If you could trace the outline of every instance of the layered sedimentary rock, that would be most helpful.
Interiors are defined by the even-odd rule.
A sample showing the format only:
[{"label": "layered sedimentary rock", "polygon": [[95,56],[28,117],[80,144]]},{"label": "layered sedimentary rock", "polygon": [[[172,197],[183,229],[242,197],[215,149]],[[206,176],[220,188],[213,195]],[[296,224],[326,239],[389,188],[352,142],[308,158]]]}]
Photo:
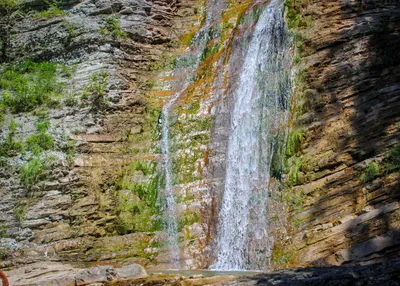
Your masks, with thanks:
[{"label": "layered sedimentary rock", "polygon": [[[1,130],[2,144],[12,137],[13,144],[2,157],[0,173],[0,222],[2,266],[37,260],[92,261],[128,258],[144,265],[169,263],[170,255],[164,244],[165,233],[160,223],[161,211],[156,199],[162,183],[160,136],[161,108],[174,94],[181,93],[171,108],[170,135],[173,190],[176,196],[178,238],[182,267],[207,268],[215,261],[216,238],[223,193],[231,112],[234,104],[232,98],[255,23],[268,1],[208,1],[212,11],[207,13],[204,1],[63,1],[63,7],[48,6],[43,1],[26,1],[24,6],[12,14],[13,23],[5,56],[7,65],[31,61],[59,63],[56,79],[64,84],[58,103],[45,108],[46,103],[26,113],[7,110]],[[357,263],[396,257],[399,252],[399,135],[400,121],[398,36],[400,23],[398,3],[387,1],[287,1],[286,16],[298,50],[292,66],[294,87],[289,135],[287,140],[281,140],[279,152],[286,158],[284,166],[273,164],[269,186],[269,230],[275,245],[270,261],[272,267]],[[36,154],[28,140],[34,135],[51,135],[54,145]],[[33,178],[24,176],[23,167],[37,157],[46,167]],[[201,51],[193,48],[200,39],[207,39]],[[198,66],[189,72],[195,56],[200,58]],[[45,120],[49,122],[44,131],[38,131]]]},{"label": "layered sedimentary rock", "polygon": [[[49,168],[41,172],[31,185],[24,185],[21,175],[21,167],[28,164],[35,155],[28,149],[12,152],[3,157],[5,163],[1,167],[1,198],[2,254],[7,261],[23,261],[52,258],[57,259],[89,260],[108,259],[117,256],[132,256],[146,264],[154,257],[151,238],[154,234],[141,231],[131,234],[133,227],[127,230],[122,217],[126,210],[118,208],[124,188],[115,186],[124,174],[125,167],[135,161],[142,160],[157,161],[157,155],[150,151],[152,144],[151,133],[154,128],[163,94],[150,94],[155,81],[168,83],[172,80],[168,77],[158,78],[154,77],[164,68],[169,69],[171,53],[179,53],[180,46],[179,41],[186,32],[200,24],[202,13],[197,1],[85,1],[63,2],[63,6],[48,6],[44,1],[26,1],[12,15],[14,23],[10,31],[10,42],[3,67],[28,60],[39,62],[55,62],[70,69],[70,76],[60,78],[66,83],[57,107],[39,107],[28,113],[6,111],[2,129],[2,145],[11,131],[11,122],[15,122],[16,128],[12,139],[24,144],[29,136],[34,135],[36,123],[42,120],[49,122],[46,133],[54,139],[53,149],[39,153],[42,165],[50,153],[56,162]],[[95,99],[92,87],[98,92]]]},{"label": "layered sedimentary rock", "polygon": [[292,194],[297,194],[291,202],[293,215],[291,221],[294,248],[288,256],[295,258],[294,263],[298,265],[321,264],[343,264],[386,259],[399,256],[399,216],[400,180],[398,154],[399,147],[400,109],[399,68],[400,58],[398,54],[400,22],[400,9],[397,1],[300,1],[292,2],[289,17],[298,32],[297,50],[304,58],[300,60],[293,107],[293,138],[298,137],[298,152],[290,160],[293,166],[290,179],[293,183]]}]

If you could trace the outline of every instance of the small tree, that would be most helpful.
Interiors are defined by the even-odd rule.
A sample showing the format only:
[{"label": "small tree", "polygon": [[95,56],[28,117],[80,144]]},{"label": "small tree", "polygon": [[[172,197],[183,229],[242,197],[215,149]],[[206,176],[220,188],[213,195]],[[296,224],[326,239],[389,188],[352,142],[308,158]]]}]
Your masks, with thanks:
[{"label": "small tree", "polygon": [[2,63],[7,60],[7,50],[10,45],[11,28],[15,24],[15,20],[14,13],[20,9],[22,5],[22,0],[0,0],[0,12],[4,15],[0,24],[0,41],[1,47],[0,46],[1,59]]}]

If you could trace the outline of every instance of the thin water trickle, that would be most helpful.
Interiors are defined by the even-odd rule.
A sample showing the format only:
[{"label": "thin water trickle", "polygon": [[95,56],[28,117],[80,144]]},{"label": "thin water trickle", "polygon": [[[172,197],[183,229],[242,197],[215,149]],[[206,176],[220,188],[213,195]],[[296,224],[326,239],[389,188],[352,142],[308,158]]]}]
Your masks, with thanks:
[{"label": "thin water trickle", "polygon": [[219,7],[224,0],[213,0],[208,2],[207,9],[206,22],[193,39],[192,44],[183,56],[177,59],[179,61],[192,63],[184,68],[175,70],[175,73],[185,74],[187,79],[183,85],[179,89],[180,91],[173,95],[166,104],[162,107],[161,133],[162,131],[161,150],[163,157],[163,166],[165,182],[165,188],[160,190],[161,204],[165,229],[168,236],[167,244],[170,253],[171,259],[170,263],[175,267],[180,268],[181,264],[180,261],[178,235],[177,210],[173,186],[172,160],[171,158],[170,121],[171,111],[175,103],[181,96],[191,83],[191,79],[198,67],[201,60],[201,56],[210,38],[210,32],[212,25],[221,14],[215,7]]},{"label": "thin water trickle", "polygon": [[233,94],[234,105],[232,113],[227,155],[225,184],[223,200],[218,225],[217,258],[211,269],[228,270],[263,269],[268,263],[272,241],[268,234],[267,220],[268,214],[268,188],[270,177],[270,171],[274,148],[280,127],[284,125],[290,93],[290,83],[288,72],[284,70],[284,65],[287,60],[290,41],[283,18],[284,0],[273,0],[267,6],[259,8],[263,10],[255,25],[251,40],[247,48],[243,66],[240,73],[237,87]]}]

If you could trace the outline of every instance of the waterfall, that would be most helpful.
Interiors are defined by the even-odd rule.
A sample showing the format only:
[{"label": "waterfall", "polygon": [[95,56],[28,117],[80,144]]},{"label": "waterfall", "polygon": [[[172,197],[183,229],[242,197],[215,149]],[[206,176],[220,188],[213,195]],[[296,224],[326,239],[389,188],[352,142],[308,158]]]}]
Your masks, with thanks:
[{"label": "waterfall", "polygon": [[221,10],[215,7],[220,7],[224,0],[212,0],[207,3],[207,12],[205,24],[203,25],[194,38],[191,45],[188,49],[181,57],[177,58],[177,62],[190,62],[191,64],[183,68],[178,68],[174,71],[175,75],[185,75],[186,79],[184,83],[179,88],[179,92],[175,93],[162,108],[161,127],[162,136],[161,141],[161,150],[163,157],[163,166],[165,182],[165,188],[160,190],[161,204],[165,229],[168,236],[167,245],[171,258],[170,263],[175,267],[180,267],[177,215],[177,209],[173,187],[172,168],[172,162],[170,150],[171,146],[170,133],[170,120],[171,112],[175,103],[190,85],[194,75],[200,63],[202,54],[210,38],[210,32],[212,25],[221,14]]},{"label": "waterfall", "polygon": [[242,69],[239,75],[237,87],[233,94],[234,105],[232,110],[226,164],[226,171],[225,184],[222,205],[219,215],[219,219],[217,243],[217,257],[212,269],[232,270],[261,269],[267,265],[270,255],[271,239],[268,235],[268,193],[269,175],[274,148],[279,133],[282,133],[287,119],[290,88],[290,78],[288,70],[285,66],[288,60],[290,39],[283,18],[284,0],[273,0],[268,5],[257,8],[263,9],[253,30],[250,42],[246,48],[245,56]]}]

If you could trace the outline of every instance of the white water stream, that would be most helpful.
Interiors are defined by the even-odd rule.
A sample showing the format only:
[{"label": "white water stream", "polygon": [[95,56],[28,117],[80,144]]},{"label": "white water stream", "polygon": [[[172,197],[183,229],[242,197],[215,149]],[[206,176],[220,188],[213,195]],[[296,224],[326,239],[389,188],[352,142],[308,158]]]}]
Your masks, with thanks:
[{"label": "white water stream", "polygon": [[232,113],[227,156],[225,185],[222,206],[220,213],[218,228],[217,255],[216,261],[210,269],[229,270],[261,269],[267,264],[270,254],[271,240],[268,235],[268,186],[270,178],[270,168],[277,136],[284,123],[286,117],[290,86],[290,81],[284,66],[288,56],[289,40],[283,17],[284,0],[273,0],[266,6],[258,8],[263,9],[254,28],[251,40],[247,47],[243,66],[240,73],[237,87],[233,94],[234,106]]}]

